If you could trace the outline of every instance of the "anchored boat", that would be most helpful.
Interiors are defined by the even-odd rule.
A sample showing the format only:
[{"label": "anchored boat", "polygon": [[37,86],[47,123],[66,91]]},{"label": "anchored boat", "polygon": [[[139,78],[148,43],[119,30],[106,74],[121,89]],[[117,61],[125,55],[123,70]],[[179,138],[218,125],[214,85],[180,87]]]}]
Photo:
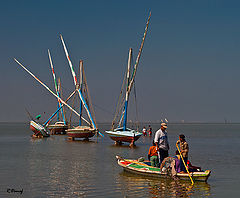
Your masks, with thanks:
[{"label": "anchored boat", "polygon": [[[116,110],[115,116],[112,123],[112,129],[108,131],[105,131],[109,136],[111,139],[115,141],[115,144],[122,144],[122,142],[129,142],[131,147],[141,136],[143,134],[133,129],[127,128],[127,116],[128,104],[130,93],[135,82],[135,78],[138,65],[143,47],[147,32],[150,19],[151,15],[151,12],[148,18],[147,23],[142,41],[136,61],[133,69],[131,68],[132,56],[132,50],[130,47],[129,53],[127,70],[125,79],[124,80],[123,85],[126,84],[125,90],[121,90],[118,104]],[[125,91],[125,100],[123,97],[123,93]],[[132,73],[130,77],[130,74],[130,73],[132,69]],[[116,122],[117,126],[114,126]]]},{"label": "anchored boat", "polygon": [[51,134],[66,134],[66,129],[67,131],[68,127],[65,123],[61,121],[58,121],[53,124],[48,125],[47,129],[48,128],[50,130]]},{"label": "anchored boat", "polygon": [[[79,126],[72,128],[71,128],[67,130],[67,135],[70,137],[68,138],[73,140],[76,138],[83,138],[87,140],[92,137],[97,133],[102,134],[98,131],[97,127],[91,101],[90,96],[88,89],[85,73],[83,67],[83,62],[81,59],[79,69],[80,73],[79,78],[79,84],[71,61],[64,41],[62,35],[60,35],[60,36],[66,56],[70,67],[73,78],[74,84],[80,100],[79,104],[80,108],[79,113]],[[89,119],[89,120],[85,119],[82,114],[83,114],[83,106]],[[82,121],[83,119],[88,126],[83,126]]]},{"label": "anchored boat", "polygon": [[[28,73],[37,81],[44,87],[53,95],[58,99],[60,100],[62,104],[61,105],[57,110],[55,113],[53,113],[51,117],[42,125],[38,123],[33,119],[30,121],[30,127],[32,131],[38,133],[34,133],[34,137],[38,136],[40,132],[44,133],[38,137],[47,137],[50,136],[45,128],[45,127],[61,108],[65,105],[73,112],[77,115],[80,116],[79,113],[66,103],[76,92],[76,90],[68,97],[66,101],[65,101],[62,99],[56,94],[45,84],[38,78],[32,73],[22,64],[16,59],[14,57],[14,59],[19,66],[20,66]],[[47,134],[44,134],[45,133]]]},{"label": "anchored boat", "polygon": [[48,132],[45,127],[33,120],[31,120],[30,123],[30,128],[34,133],[32,137],[36,137],[40,138],[44,137],[48,137],[50,136]]},{"label": "anchored boat", "polygon": [[[165,172],[161,171],[161,169],[159,168],[150,166],[148,162],[140,162],[137,160],[125,159],[118,156],[116,156],[118,163],[124,170],[135,174],[152,177],[156,177],[165,178],[167,177],[172,178]],[[202,181],[206,182],[209,177],[211,173],[210,169],[205,171],[193,172],[190,173],[190,174],[193,180],[196,181]],[[182,180],[189,180],[189,176],[188,173],[178,173],[177,172],[176,177]]]},{"label": "anchored boat", "polygon": [[[63,106],[60,110],[60,114],[58,110],[57,115],[57,122],[56,122],[53,124],[48,125],[50,123],[47,123],[47,128],[51,131],[51,134],[66,134],[66,130],[68,129],[68,125],[67,125],[63,108]],[[53,77],[54,85],[57,96],[60,97],[60,92],[61,88],[60,77],[58,80],[58,84],[57,82],[53,64],[49,48],[48,51],[48,55],[50,63],[52,73]],[[57,107],[59,108],[62,104],[60,100],[58,98],[57,100]],[[61,120],[60,116],[61,118],[62,116],[62,122]]]}]

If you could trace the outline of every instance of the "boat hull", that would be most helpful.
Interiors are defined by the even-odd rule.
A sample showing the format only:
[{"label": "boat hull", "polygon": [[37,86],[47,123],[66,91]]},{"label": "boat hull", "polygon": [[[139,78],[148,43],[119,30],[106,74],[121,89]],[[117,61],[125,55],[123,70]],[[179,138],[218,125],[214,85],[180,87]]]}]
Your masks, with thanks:
[{"label": "boat hull", "polygon": [[30,122],[30,128],[34,133],[35,136],[49,137],[49,135],[46,129],[40,124],[32,120]]},{"label": "boat hull", "polygon": [[[117,156],[118,162],[118,163],[125,171],[144,176],[150,177],[167,178],[165,177],[172,178],[165,173],[161,172],[160,168],[153,167],[146,164],[142,162],[138,162],[137,160],[130,160],[121,158]],[[206,182],[209,177],[211,172],[210,170],[206,170],[205,172],[196,172],[190,173],[191,176],[194,181],[201,181]],[[176,177],[182,180],[190,180],[190,179],[187,173],[177,173]]]},{"label": "boat hull", "polygon": [[68,129],[68,126],[61,122],[61,123],[59,122],[55,122],[57,123],[48,126],[49,131],[50,129],[51,134],[66,134],[66,130]]},{"label": "boat hull", "polygon": [[109,136],[111,139],[117,142],[126,142],[131,143],[137,141],[142,135],[142,133],[140,133],[134,130],[129,129],[124,131],[120,129],[116,129],[113,131],[105,131]]},{"label": "boat hull", "polygon": [[80,126],[82,127],[74,127],[76,128],[66,130],[68,136],[74,138],[83,138],[87,139],[93,137],[96,133],[97,132],[96,129],[93,129],[89,127]]}]

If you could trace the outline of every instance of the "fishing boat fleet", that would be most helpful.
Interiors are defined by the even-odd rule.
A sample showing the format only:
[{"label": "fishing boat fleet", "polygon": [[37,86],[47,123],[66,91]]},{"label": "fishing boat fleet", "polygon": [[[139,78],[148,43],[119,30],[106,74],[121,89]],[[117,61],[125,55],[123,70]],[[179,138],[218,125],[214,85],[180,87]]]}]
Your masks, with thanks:
[{"label": "fishing boat fleet", "polygon": [[[77,77],[64,40],[61,34],[60,38],[69,67],[72,75],[74,88],[71,94],[64,101],[62,94],[60,78],[57,80],[50,51],[48,49],[48,56],[52,73],[55,91],[52,90],[20,62],[14,57],[15,62],[28,73],[46,89],[57,99],[57,109],[44,123],[40,123],[39,120],[41,116],[39,115],[34,119],[28,111],[27,112],[30,118],[30,129],[33,131],[32,138],[43,138],[50,137],[50,135],[67,135],[69,140],[74,140],[77,138],[88,140],[96,135],[104,136],[98,129],[88,88],[82,60],[80,60],[79,67],[79,75]],[[111,127],[112,128],[104,132],[115,142],[116,145],[120,145],[124,143],[129,143],[129,146],[134,146],[136,141],[142,136],[142,132],[140,132],[136,129],[131,129],[128,125],[128,110],[130,95],[135,85],[135,78],[148,29],[151,13],[150,13],[148,18],[140,47],[134,65],[133,62],[132,48],[129,49],[128,57],[127,68],[124,78],[122,87],[112,123]],[[159,168],[152,167],[148,164],[134,160],[124,159],[120,157],[117,157],[118,164],[127,171],[149,176],[160,177],[166,176],[166,174],[161,172]],[[195,180],[206,181],[209,176],[211,171],[206,171],[199,173],[193,173],[192,176]],[[67,120],[66,111],[67,107],[70,111],[72,116],[73,112],[78,118],[78,126],[72,126],[71,119]],[[79,101],[79,111],[75,110],[69,103],[70,100],[74,101],[76,97]],[[189,176],[186,174],[178,174],[177,176],[181,179],[185,179]],[[57,119],[55,123],[51,123],[55,117]]]}]

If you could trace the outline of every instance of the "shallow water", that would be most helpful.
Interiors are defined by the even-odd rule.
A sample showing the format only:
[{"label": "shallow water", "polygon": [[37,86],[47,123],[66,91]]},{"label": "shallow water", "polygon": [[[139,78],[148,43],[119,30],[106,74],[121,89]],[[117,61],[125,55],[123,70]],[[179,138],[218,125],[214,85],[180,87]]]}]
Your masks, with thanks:
[{"label": "shallow water", "polygon": [[[179,181],[174,181],[170,179],[156,179],[139,176],[125,172],[117,164],[115,157],[117,155],[127,158],[138,158],[142,156],[147,158],[148,147],[151,145],[152,137],[141,137],[136,143],[136,147],[132,149],[126,145],[120,146],[114,146],[113,141],[108,138],[106,134],[104,138],[98,137],[94,137],[90,142],[78,141],[71,142],[67,140],[66,136],[51,136],[50,138],[34,140],[30,138],[31,133],[27,124],[11,123],[0,123],[0,197],[225,197],[227,196],[236,197],[240,194],[239,179],[240,172],[239,168],[240,160],[239,154],[240,142],[240,124],[169,124],[168,133],[170,144],[170,155],[173,155],[176,149],[174,146],[179,134],[184,133],[189,144],[190,148],[190,152],[189,157],[193,165],[199,165],[204,169],[211,169],[212,173],[207,183],[202,182],[198,182],[192,187],[189,182]],[[100,125],[99,127],[101,132],[109,128],[109,125]],[[23,195],[18,192],[7,192],[8,189],[23,190]],[[159,125],[152,125],[153,131],[158,129]]]}]

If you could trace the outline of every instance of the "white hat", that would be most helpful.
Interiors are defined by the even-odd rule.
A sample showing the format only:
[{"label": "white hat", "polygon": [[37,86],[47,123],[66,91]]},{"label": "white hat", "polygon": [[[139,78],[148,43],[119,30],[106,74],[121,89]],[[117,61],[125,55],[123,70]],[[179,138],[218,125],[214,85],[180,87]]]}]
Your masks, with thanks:
[{"label": "white hat", "polygon": [[165,123],[161,123],[161,126],[165,128],[167,128],[167,124]]}]

